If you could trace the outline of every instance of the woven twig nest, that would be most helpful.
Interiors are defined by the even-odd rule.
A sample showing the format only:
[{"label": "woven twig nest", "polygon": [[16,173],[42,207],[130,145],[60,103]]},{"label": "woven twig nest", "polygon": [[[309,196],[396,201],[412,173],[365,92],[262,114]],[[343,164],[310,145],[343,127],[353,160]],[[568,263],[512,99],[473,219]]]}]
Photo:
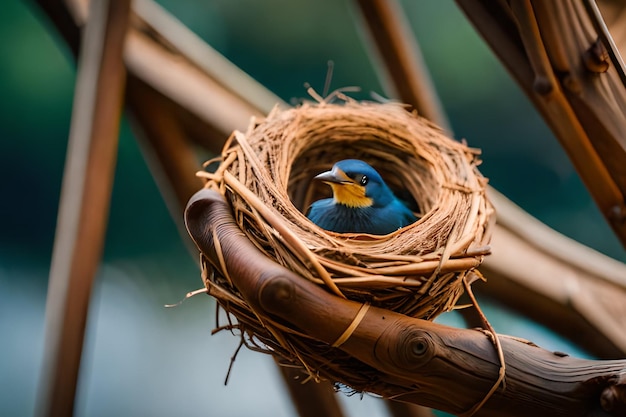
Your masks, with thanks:
[{"label": "woven twig nest", "polygon": [[[234,216],[241,230],[267,256],[301,276],[348,298],[411,316],[429,320],[452,308],[463,291],[463,283],[480,264],[489,250],[490,229],[493,223],[493,208],[485,196],[487,180],[477,171],[479,151],[446,137],[440,129],[398,104],[362,103],[349,100],[341,104],[307,104],[283,111],[276,107],[264,120],[253,120],[246,133],[233,132],[217,162],[221,163],[214,173],[202,173],[208,180],[206,187],[220,191],[231,204]],[[397,194],[414,202],[419,221],[388,235],[340,234],[323,230],[308,220],[304,213],[311,202],[330,194],[330,188],[311,179],[341,159],[361,159],[374,167]],[[231,284],[226,273],[218,269],[207,275],[206,284],[224,308],[238,319],[238,325],[250,347],[266,349],[286,361],[304,366],[309,373],[343,381],[363,390],[373,382],[364,365],[346,357],[339,351],[282,326],[270,329],[273,321],[269,318],[262,323]]]}]

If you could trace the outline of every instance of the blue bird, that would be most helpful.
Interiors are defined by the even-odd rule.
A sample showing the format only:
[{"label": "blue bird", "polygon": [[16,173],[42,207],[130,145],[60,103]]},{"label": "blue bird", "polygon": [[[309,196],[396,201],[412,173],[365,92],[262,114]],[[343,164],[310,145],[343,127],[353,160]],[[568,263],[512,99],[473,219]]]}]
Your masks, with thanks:
[{"label": "blue bird", "polygon": [[310,207],[307,216],[312,222],[327,230],[342,233],[363,233],[379,235],[388,234],[417,220],[412,211],[402,202],[393,193],[376,170],[362,160],[348,159],[337,162],[330,171],[321,173],[314,178],[327,184],[332,188],[333,197],[316,201]]}]

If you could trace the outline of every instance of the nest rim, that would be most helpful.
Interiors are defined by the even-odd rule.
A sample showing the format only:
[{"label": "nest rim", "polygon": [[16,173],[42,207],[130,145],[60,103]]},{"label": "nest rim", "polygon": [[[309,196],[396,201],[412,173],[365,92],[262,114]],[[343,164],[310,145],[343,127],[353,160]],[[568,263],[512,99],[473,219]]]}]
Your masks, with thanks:
[{"label": "nest rim", "polygon": [[[488,244],[495,219],[494,210],[486,195],[486,180],[477,169],[480,152],[450,138],[436,126],[397,103],[365,103],[349,101],[342,104],[315,103],[285,110],[276,107],[266,118],[252,121],[246,133],[234,131],[218,159],[222,163],[214,173],[198,173],[207,180],[205,187],[217,190],[229,200],[239,227],[260,250],[281,265],[340,296],[431,321],[440,313],[453,309],[464,290],[462,286],[482,277],[477,269],[490,251]],[[416,222],[387,235],[350,234],[330,232],[315,225],[304,215],[304,208],[323,193],[310,182],[314,175],[327,169],[349,151],[351,158],[362,159],[378,170],[392,188],[402,186],[418,204],[420,217]],[[205,265],[213,270],[213,278],[205,281],[207,288],[216,286],[230,295],[217,299],[222,307],[237,318],[242,337],[250,346],[257,346],[255,339],[281,360],[302,366],[308,373],[344,382],[363,391],[374,382],[375,376],[362,364],[344,365],[349,360],[340,350],[329,348],[291,329],[285,329],[270,320],[261,323],[229,280],[226,271]],[[326,125],[329,121],[341,125],[330,128]],[[275,338],[276,330],[286,337]],[[401,174],[394,176],[390,166]]]}]

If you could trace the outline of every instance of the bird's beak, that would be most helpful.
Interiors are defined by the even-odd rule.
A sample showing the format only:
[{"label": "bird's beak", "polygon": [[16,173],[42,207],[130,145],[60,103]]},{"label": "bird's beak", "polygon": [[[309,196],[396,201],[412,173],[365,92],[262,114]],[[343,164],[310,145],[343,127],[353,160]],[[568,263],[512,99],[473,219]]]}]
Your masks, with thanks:
[{"label": "bird's beak", "polygon": [[351,178],[346,175],[344,171],[334,166],[333,169],[329,171],[324,172],[314,177],[314,179],[328,183],[345,184],[353,183],[354,182]]}]

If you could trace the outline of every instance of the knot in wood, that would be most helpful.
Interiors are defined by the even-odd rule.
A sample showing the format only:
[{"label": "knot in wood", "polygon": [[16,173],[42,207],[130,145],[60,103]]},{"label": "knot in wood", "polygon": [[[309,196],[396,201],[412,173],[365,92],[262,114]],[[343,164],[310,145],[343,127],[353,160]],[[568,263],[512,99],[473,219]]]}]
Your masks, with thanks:
[{"label": "knot in wood", "polygon": [[606,48],[600,39],[597,39],[583,54],[583,61],[585,66],[590,72],[597,73],[602,73],[608,71],[610,64],[610,58],[608,52]]},{"label": "knot in wood", "polygon": [[428,332],[422,330],[408,329],[400,332],[396,348],[396,354],[391,356],[395,365],[404,369],[416,369],[426,364],[433,357],[435,349],[435,345],[432,338]]},{"label": "knot in wood", "polygon": [[583,87],[579,78],[570,73],[565,73],[562,77],[561,81],[564,88],[570,92],[576,94],[581,94]]},{"label": "knot in wood", "polygon": [[[618,380],[616,385],[612,385],[604,389],[599,400],[604,411],[606,411],[613,416],[622,416],[626,415],[626,384],[621,384]],[[626,380],[626,377],[622,379]]]},{"label": "knot in wood", "polygon": [[609,210],[607,216],[611,222],[617,225],[623,225],[626,220],[626,205],[622,204],[617,204],[612,206]]},{"label": "knot in wood", "polygon": [[286,311],[290,309],[294,298],[295,298],[295,286],[288,278],[278,275],[266,279],[259,292],[259,298],[261,306],[267,311],[272,312],[277,311]]},{"label": "knot in wood", "polygon": [[537,75],[533,82],[533,89],[536,93],[540,95],[545,96],[549,94],[554,90],[554,86],[550,79],[543,75]]}]

